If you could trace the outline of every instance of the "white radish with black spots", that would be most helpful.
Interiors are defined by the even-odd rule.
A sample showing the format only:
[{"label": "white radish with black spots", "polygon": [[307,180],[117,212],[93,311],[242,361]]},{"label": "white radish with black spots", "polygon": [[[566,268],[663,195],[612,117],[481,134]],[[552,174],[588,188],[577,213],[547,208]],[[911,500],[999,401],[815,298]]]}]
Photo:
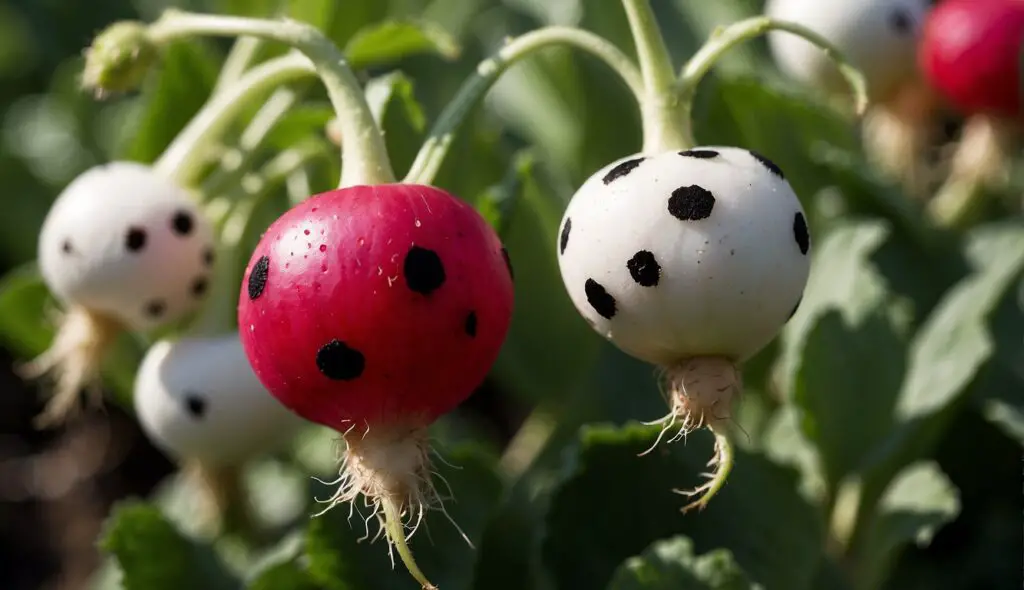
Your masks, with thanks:
[{"label": "white radish with black spots", "polygon": [[40,270],[49,289],[64,305],[86,308],[94,313],[104,315],[131,329],[147,330],[175,320],[196,309],[206,292],[213,260],[213,231],[186,190],[144,165],[130,162],[114,162],[90,169],[71,182],[55,201],[42,226],[38,245]]},{"label": "white radish with black spots", "polygon": [[[764,13],[769,17],[802,25],[823,36],[833,43],[851,63],[865,75],[870,95],[876,100],[885,100],[915,72],[917,44],[929,6],[927,0],[768,0]],[[783,31],[773,31],[767,35],[771,51],[781,70],[792,78],[836,94],[843,92],[845,83],[834,63],[820,48],[797,36]]]},{"label": "white radish with black spots", "polygon": [[155,444],[176,459],[183,461],[197,461],[208,467],[233,467],[287,442],[305,422],[282,405],[261,385],[248,362],[237,333],[223,336],[183,338],[179,340],[160,340],[149,349],[137,373],[134,391],[134,404],[142,429]]},{"label": "white radish with black spots", "polygon": [[671,152],[649,157],[631,156],[610,164],[587,180],[574,196],[565,213],[559,238],[559,263],[564,283],[576,308],[595,329],[627,353],[651,363],[669,366],[694,356],[722,356],[738,362],[748,359],[774,338],[799,301],[808,277],[810,241],[802,205],[776,165],[750,151],[728,147],[704,147],[684,152]]},{"label": "white radish with black spots", "polygon": [[89,387],[98,392],[97,375],[107,350],[121,330],[148,331],[179,320],[196,310],[205,298],[214,264],[214,230],[187,191],[143,164],[129,162],[114,162],[89,169],[70,183],[55,200],[42,225],[38,243],[38,263],[43,280],[63,308],[56,335],[49,349],[24,367],[21,372],[27,378],[50,376],[55,380],[53,396],[37,423],[42,426],[61,423],[75,410],[80,389]]},{"label": "white radish with black spots", "polygon": [[623,158],[598,171],[579,188],[566,210],[557,241],[560,270],[570,298],[590,325],[624,352],[661,367],[671,405],[670,414],[655,422],[663,425],[662,434],[679,426],[670,443],[703,426],[715,433],[715,450],[708,482],[681,494],[699,497],[683,509],[703,508],[723,485],[732,465],[732,449],[722,425],[731,418],[733,404],[743,388],[739,365],[765,347],[797,309],[809,274],[811,241],[803,207],[778,166],[760,154],[739,148],[714,146],[650,155],[635,155]]}]

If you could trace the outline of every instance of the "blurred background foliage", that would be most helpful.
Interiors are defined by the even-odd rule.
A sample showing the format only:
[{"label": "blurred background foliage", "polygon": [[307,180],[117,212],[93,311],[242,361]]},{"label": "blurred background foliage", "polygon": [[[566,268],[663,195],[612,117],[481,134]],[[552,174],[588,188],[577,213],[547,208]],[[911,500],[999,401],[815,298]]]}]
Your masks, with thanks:
[{"label": "blurred background foliage", "polygon": [[[436,183],[476,204],[501,230],[515,264],[517,307],[511,334],[490,379],[471,400],[435,428],[448,460],[463,469],[442,468],[459,500],[448,508],[477,546],[471,551],[438,514],[412,544],[427,574],[444,590],[744,588],[795,590],[996,590],[1019,588],[1022,564],[1020,460],[1024,428],[1024,223],[1012,207],[991,206],[974,227],[956,233],[933,226],[914,202],[867,167],[854,121],[809,91],[779,78],[761,39],[730,53],[701,86],[694,118],[698,142],[754,148],[782,166],[809,213],[815,249],[814,268],[803,304],[779,340],[745,367],[747,390],[735,424],[739,463],[724,491],[704,513],[681,515],[682,498],[670,490],[695,484],[712,447],[706,432],[638,459],[657,433],[636,423],[665,413],[653,369],[620,353],[589,330],[564,294],[553,247],[562,212],[575,187],[600,166],[640,148],[639,118],[632,96],[601,64],[564,50],[550,50],[511,69],[462,131]],[[35,390],[4,373],[0,418],[0,570],[4,588],[175,588],[346,589],[415,587],[402,570],[391,572],[383,544],[357,543],[362,525],[339,510],[310,521],[310,498],[325,491],[307,476],[333,472],[331,434],[312,428],[289,451],[253,463],[245,472],[258,522],[257,529],[209,540],[194,523],[195,492],[141,436],[125,403],[57,432],[34,432]],[[0,4],[0,147],[0,264],[7,272],[0,294],[0,330],[11,360],[40,352],[49,340],[46,294],[31,268],[39,227],[51,201],[70,180],[91,165],[121,158],[152,162],[207,99],[230,43],[209,40],[175,43],[139,94],[98,102],[78,89],[82,50],[97,30],[120,18],[154,19],[170,4],[159,1],[2,0]],[[172,5],[198,11],[253,15],[287,14],[320,26],[362,66],[398,172],[407,169],[431,122],[478,63],[506,38],[545,24],[574,24],[602,34],[632,55],[631,39],[618,1],[600,0],[196,0]],[[715,27],[760,12],[760,0],[661,0],[653,3],[677,64],[693,53]],[[264,160],[298,141],[322,138],[331,110],[319,85],[297,85],[304,99],[277,124],[258,156]],[[249,242],[297,195],[329,189],[338,164],[332,150],[277,188]],[[108,385],[126,403],[140,343],[129,340],[108,366]],[[430,28],[380,29],[390,20],[432,23]],[[155,499],[118,505],[100,534],[100,524],[115,501],[131,496]],[[958,121],[941,121],[955,142]],[[267,45],[261,57],[283,51]]]}]

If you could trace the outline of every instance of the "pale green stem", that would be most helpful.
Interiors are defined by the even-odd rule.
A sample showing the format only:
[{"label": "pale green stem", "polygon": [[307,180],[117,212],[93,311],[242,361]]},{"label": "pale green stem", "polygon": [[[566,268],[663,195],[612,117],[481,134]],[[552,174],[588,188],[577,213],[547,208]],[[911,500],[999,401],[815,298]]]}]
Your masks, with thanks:
[{"label": "pale green stem", "polygon": [[415,580],[422,585],[423,590],[437,590],[436,586],[431,583],[419,568],[407,544],[397,503],[390,498],[384,498],[380,500],[384,512],[385,528],[388,539],[393,544],[406,568]]},{"label": "pale green stem", "polygon": [[282,151],[263,167],[258,174],[251,174],[244,178],[235,191],[241,194],[229,198],[233,205],[220,224],[216,264],[218,269],[210,295],[201,315],[190,328],[189,333],[214,335],[231,330],[241,279],[236,270],[246,262],[241,258],[247,254],[241,250],[240,243],[248,231],[257,208],[287,176],[324,152],[317,144]]},{"label": "pale green stem", "polygon": [[702,78],[727,51],[736,45],[761,35],[771,30],[778,30],[794,34],[821,48],[834,63],[850,85],[855,99],[856,112],[859,116],[864,113],[868,105],[867,85],[863,74],[847,61],[839,49],[824,37],[799,24],[776,20],[762,16],[747,19],[737,22],[723,29],[716,30],[711,37],[683,67],[679,75],[678,88],[678,95],[682,113],[681,119],[685,125],[683,132],[689,146],[694,145],[691,121],[692,106],[697,87]]},{"label": "pale green stem", "polygon": [[642,78],[636,66],[628,56],[602,37],[576,28],[557,26],[551,26],[529,32],[511,40],[493,55],[480,63],[474,74],[463,83],[455,97],[448,104],[438,118],[405,177],[404,182],[429,184],[437,174],[453,140],[455,132],[472,109],[497,80],[510,66],[544,48],[560,45],[574,47],[595,56],[606,64],[618,75],[640,102],[644,95]]},{"label": "pale green stem", "polygon": [[264,41],[254,37],[239,37],[226,57],[221,69],[213,91],[214,94],[221,92],[236,82],[242,76],[252,63]]},{"label": "pale green stem", "polygon": [[208,175],[201,187],[205,195],[216,195],[225,192],[229,186],[238,182],[250,166],[261,143],[277,123],[298,100],[300,94],[292,88],[280,88],[270,96],[266,102],[254,116],[234,147],[228,150],[221,159],[219,167]]},{"label": "pale green stem", "polygon": [[158,44],[177,38],[199,35],[226,36],[250,36],[277,41],[290,45],[308,57],[323,82],[339,122],[342,140],[342,171],[339,185],[343,187],[361,184],[382,184],[394,182],[394,176],[381,131],[373,117],[357,78],[348,65],[343,53],[319,30],[311,25],[288,19],[273,20],[189,13],[170,10],[149,27],[149,37]]},{"label": "pale green stem", "polygon": [[246,108],[276,87],[297,78],[310,75],[313,71],[307,59],[296,53],[265,62],[249,71],[229,89],[212,97],[163,153],[154,165],[155,169],[167,177],[175,180],[183,186],[190,186],[194,183],[212,148],[224,132]]},{"label": "pale green stem", "polygon": [[649,0],[622,0],[634,41],[643,79],[645,91],[641,107],[643,130],[643,153],[652,154],[693,147],[682,133],[683,124],[681,112],[678,103],[678,95],[675,90],[675,73],[671,58],[651,7]]}]

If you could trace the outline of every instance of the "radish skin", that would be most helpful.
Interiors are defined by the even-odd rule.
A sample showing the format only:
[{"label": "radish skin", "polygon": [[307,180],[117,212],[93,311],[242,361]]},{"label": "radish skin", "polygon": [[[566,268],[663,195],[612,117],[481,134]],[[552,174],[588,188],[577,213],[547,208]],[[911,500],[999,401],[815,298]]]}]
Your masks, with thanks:
[{"label": "radish skin", "polygon": [[36,422],[43,427],[60,423],[75,411],[77,395],[82,388],[94,385],[101,361],[117,335],[124,330],[145,332],[179,320],[194,312],[205,299],[214,261],[213,230],[187,191],[141,164],[130,162],[114,162],[89,169],[69,184],[57,198],[44,221],[38,241],[38,263],[44,282],[66,311],[58,320],[57,334],[50,349],[22,368],[23,376],[33,378],[52,376],[57,380],[52,400]]}]

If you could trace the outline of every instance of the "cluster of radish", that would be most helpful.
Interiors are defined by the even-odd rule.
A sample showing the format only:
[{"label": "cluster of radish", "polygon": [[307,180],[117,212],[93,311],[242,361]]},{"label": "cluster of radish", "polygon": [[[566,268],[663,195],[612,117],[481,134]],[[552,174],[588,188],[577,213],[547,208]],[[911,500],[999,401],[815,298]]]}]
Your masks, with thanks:
[{"label": "cluster of radish", "polygon": [[[429,508],[444,509],[432,483],[429,426],[466,399],[488,374],[508,333],[513,311],[513,272],[509,256],[495,232],[472,206],[431,183],[459,121],[507,66],[543,47],[562,43],[586,50],[607,62],[637,97],[644,124],[644,148],[598,170],[579,188],[565,211],[555,249],[568,297],[594,329],[626,353],[663,368],[670,396],[669,414],[659,422],[672,441],[703,426],[715,433],[714,471],[709,482],[683,494],[700,496],[685,508],[703,507],[725,482],[733,459],[725,425],[742,390],[740,364],[767,345],[797,308],[810,270],[811,235],[801,204],[780,168],[764,155],[742,147],[692,145],[689,110],[695,85],[723,51],[767,30],[782,28],[840,56],[825,39],[799,26],[761,18],[740,22],[712,41],[676,77],[647,0],[622,0],[637,46],[640,67],[601,37],[576,29],[551,26],[514,39],[482,65],[445,110],[405,179],[396,181],[378,125],[341,53],[318,31],[302,23],[170,12],[151,25],[121,23],[99,38],[88,59],[89,82],[97,92],[122,90],[138,77],[161,43],[191,35],[245,35],[287,43],[300,51],[254,69],[243,88],[218,93],[182,135],[210,139],[254,92],[249,88],[315,72],[323,79],[337,116],[336,136],[343,153],[339,188],[303,199],[266,228],[240,279],[217,267],[227,234],[194,186],[195,157],[172,145],[161,164],[112,163],[84,173],[57,199],[41,231],[39,259],[44,279],[66,310],[53,346],[30,366],[34,374],[50,371],[59,377],[55,397],[44,415],[50,423],[62,420],[75,405],[80,388],[94,382],[106,350],[119,332],[165,336],[151,345],[137,373],[134,402],[142,427],[167,452],[207,467],[231,467],[285,440],[306,422],[338,430],[346,444],[334,493],[327,505],[361,502],[380,518],[382,532],[423,587],[432,587],[405,545]],[[225,284],[237,306],[236,322],[212,334],[191,319],[214,306]],[[850,67],[845,72],[864,100],[862,81]]]},{"label": "cluster of radish", "polygon": [[[799,23],[831,39],[866,77],[873,102],[871,115],[865,122],[865,140],[881,166],[895,175],[903,177],[913,194],[928,194],[936,173],[929,171],[922,155],[937,139],[933,130],[938,113],[948,107],[966,119],[958,146],[949,163],[944,190],[937,190],[935,208],[966,206],[954,197],[964,193],[962,187],[1004,181],[1007,154],[1018,141],[1024,114],[1021,92],[1021,40],[1024,35],[1024,4],[1016,0],[852,0],[827,3],[814,0],[768,0],[765,11],[769,17]],[[839,73],[812,45],[798,38],[772,33],[769,44],[782,72],[827,94],[835,94]]]}]

